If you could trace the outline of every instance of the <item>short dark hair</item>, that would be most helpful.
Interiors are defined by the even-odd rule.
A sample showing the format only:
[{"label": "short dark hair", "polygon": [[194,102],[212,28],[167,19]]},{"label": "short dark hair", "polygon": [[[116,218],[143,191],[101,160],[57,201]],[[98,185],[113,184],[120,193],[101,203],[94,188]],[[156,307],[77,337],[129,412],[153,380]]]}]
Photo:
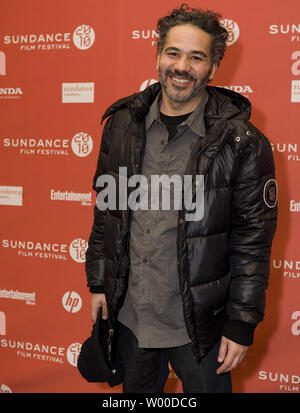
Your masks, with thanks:
[{"label": "short dark hair", "polygon": [[208,10],[205,11],[200,9],[190,8],[187,4],[183,3],[179,8],[175,9],[168,15],[159,19],[157,23],[157,32],[159,37],[157,43],[157,50],[159,54],[162,52],[166,39],[166,37],[170,29],[178,25],[191,24],[201,29],[210,34],[212,39],[211,46],[211,59],[212,63],[217,63],[218,65],[224,56],[228,37],[228,33],[226,29],[220,25],[219,21],[222,16],[218,13]]}]

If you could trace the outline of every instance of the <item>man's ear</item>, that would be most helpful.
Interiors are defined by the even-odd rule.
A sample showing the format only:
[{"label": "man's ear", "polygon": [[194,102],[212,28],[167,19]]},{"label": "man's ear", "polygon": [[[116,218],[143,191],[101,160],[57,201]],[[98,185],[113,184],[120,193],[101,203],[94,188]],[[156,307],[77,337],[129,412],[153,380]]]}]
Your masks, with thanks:
[{"label": "man's ear", "polygon": [[209,80],[211,81],[215,76],[218,66],[217,62],[216,64],[215,62],[212,66],[211,71],[210,69]]},{"label": "man's ear", "polygon": [[157,71],[159,68],[159,64],[160,56],[162,55],[158,54],[157,53],[156,67]]}]

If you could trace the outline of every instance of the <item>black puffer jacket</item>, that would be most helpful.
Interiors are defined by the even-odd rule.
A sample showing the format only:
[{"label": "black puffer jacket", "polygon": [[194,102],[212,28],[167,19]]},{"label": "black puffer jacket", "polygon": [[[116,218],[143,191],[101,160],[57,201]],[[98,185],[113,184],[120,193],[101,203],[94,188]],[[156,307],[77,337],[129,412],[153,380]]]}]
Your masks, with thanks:
[{"label": "black puffer jacket", "polygon": [[[199,221],[186,221],[184,210],[179,211],[177,243],[178,271],[186,327],[198,360],[206,354],[222,334],[241,344],[251,345],[254,328],[263,318],[265,306],[265,293],[268,283],[271,246],[276,227],[277,211],[277,197],[272,150],[268,141],[249,121],[251,106],[246,98],[227,89],[207,87],[209,98],[205,111],[206,136],[198,141],[191,154],[186,171],[189,175],[204,175],[204,217]],[[116,316],[123,303],[127,288],[128,277],[131,210],[111,210],[103,212],[94,207],[94,222],[86,255],[86,275],[91,292],[105,292],[110,313]],[[92,187],[97,191],[104,188],[97,188],[97,178],[102,174],[110,174],[115,178],[118,186],[118,167],[127,167],[128,178],[134,174],[141,174],[146,135],[144,121],[150,107],[160,90],[160,84],[156,83],[142,92],[120,100],[111,106],[102,118],[108,118],[103,133],[97,169]]]}]

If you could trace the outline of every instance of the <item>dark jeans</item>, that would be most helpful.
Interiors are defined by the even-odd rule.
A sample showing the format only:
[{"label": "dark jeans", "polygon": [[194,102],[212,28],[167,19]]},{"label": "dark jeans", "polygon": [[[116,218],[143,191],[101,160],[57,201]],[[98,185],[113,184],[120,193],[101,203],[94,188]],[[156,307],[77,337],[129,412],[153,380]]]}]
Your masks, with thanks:
[{"label": "dark jeans", "polygon": [[216,371],[220,364],[217,360],[220,343],[219,341],[208,354],[198,363],[195,359],[192,351],[191,344],[178,347],[159,349],[150,349],[138,348],[138,343],[136,337],[129,329],[119,322],[118,345],[118,352],[121,357],[124,368],[124,372],[123,393],[157,393],[162,391],[160,383],[161,361],[164,355],[166,355],[172,366],[176,374],[182,382],[183,393],[232,393],[230,372],[217,376]]}]

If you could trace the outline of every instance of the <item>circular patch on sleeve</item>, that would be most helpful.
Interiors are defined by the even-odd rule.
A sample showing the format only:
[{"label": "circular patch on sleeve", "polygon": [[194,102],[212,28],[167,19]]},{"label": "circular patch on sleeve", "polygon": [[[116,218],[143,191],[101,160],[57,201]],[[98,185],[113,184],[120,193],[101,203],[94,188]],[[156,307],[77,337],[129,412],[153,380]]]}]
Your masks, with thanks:
[{"label": "circular patch on sleeve", "polygon": [[275,207],[277,203],[278,193],[277,183],[275,179],[271,179],[267,181],[264,187],[263,194],[263,198],[266,205],[270,208],[271,208]]}]

